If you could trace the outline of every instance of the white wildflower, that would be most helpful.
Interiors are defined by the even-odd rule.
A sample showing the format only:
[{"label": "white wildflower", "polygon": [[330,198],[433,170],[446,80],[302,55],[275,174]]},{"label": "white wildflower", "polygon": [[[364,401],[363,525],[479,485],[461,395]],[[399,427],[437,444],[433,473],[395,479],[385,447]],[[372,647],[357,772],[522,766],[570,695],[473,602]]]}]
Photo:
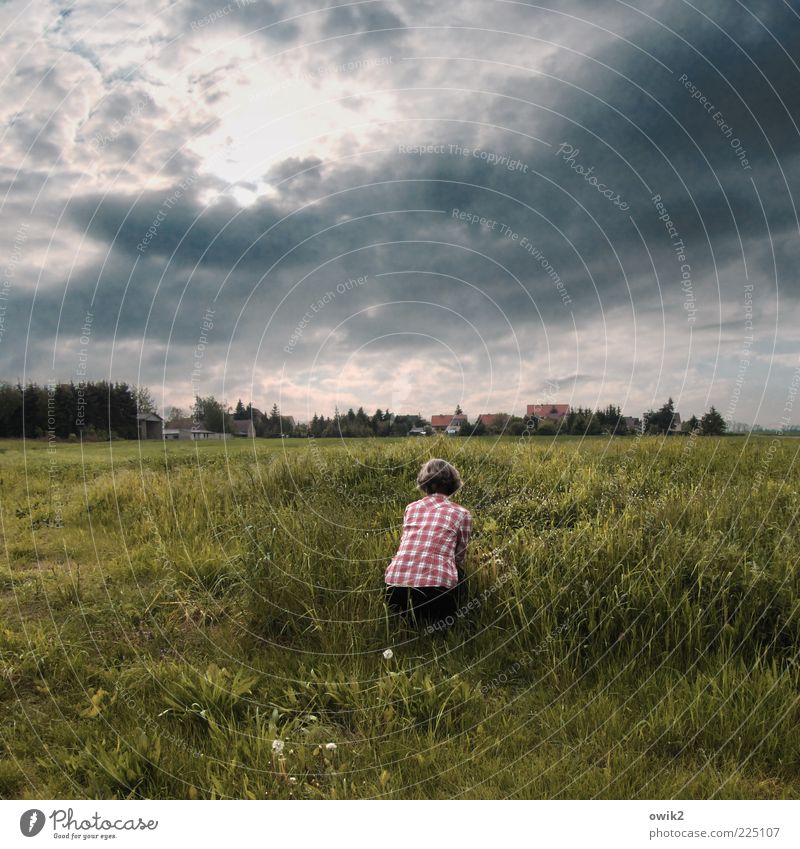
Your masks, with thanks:
[{"label": "white wildflower", "polygon": [[292,784],[296,784],[297,782],[297,778],[292,776],[293,777],[289,777],[289,783]]},{"label": "white wildflower", "polygon": [[280,755],[283,751],[285,744],[283,740],[275,739],[272,744],[272,749],[274,753]]},{"label": "white wildflower", "polygon": [[393,658],[393,653],[392,649],[388,648],[383,652],[383,657],[385,660],[389,660]]},{"label": "white wildflower", "polygon": [[333,742],[330,742],[325,745],[326,750],[331,751],[335,751],[337,748],[337,744]]}]

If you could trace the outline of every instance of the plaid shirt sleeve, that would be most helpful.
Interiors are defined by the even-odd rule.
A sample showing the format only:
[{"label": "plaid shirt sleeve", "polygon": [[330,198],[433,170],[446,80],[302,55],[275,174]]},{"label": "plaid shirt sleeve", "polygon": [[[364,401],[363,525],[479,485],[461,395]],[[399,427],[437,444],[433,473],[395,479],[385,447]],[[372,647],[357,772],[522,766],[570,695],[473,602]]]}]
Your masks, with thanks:
[{"label": "plaid shirt sleeve", "polygon": [[405,510],[402,536],[397,552],[386,570],[385,583],[396,586],[407,586],[454,587],[458,582],[457,566],[463,562],[472,526],[470,513],[465,508],[450,502],[446,496],[434,494],[412,503]]}]

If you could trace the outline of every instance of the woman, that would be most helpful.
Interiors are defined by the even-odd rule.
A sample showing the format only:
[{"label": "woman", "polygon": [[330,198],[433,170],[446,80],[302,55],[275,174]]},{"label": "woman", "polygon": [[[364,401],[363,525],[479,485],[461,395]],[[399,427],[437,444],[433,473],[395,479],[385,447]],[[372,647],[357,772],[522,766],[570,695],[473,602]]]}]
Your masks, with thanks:
[{"label": "woman", "polygon": [[397,614],[411,613],[418,621],[452,624],[456,611],[456,592],[472,527],[472,517],[467,509],[448,500],[463,485],[458,471],[446,460],[434,458],[423,465],[417,478],[417,486],[425,495],[405,508],[402,535],[398,550],[387,568],[385,575],[387,603],[391,612]]}]

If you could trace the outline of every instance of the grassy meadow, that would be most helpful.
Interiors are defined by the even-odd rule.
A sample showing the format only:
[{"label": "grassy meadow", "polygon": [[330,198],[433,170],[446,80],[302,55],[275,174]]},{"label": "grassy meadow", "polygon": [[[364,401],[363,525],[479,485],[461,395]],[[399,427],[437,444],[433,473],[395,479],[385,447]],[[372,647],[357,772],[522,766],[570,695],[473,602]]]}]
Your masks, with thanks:
[{"label": "grassy meadow", "polygon": [[[800,576],[798,441],[788,438],[436,439],[413,440],[270,440],[200,443],[0,444],[0,797],[207,798],[800,798]],[[469,591],[456,626],[446,634],[388,627],[382,592],[382,573],[399,539],[400,523],[419,464],[430,456],[445,456],[460,468],[466,486],[455,498],[473,511],[475,529],[467,564]]]}]

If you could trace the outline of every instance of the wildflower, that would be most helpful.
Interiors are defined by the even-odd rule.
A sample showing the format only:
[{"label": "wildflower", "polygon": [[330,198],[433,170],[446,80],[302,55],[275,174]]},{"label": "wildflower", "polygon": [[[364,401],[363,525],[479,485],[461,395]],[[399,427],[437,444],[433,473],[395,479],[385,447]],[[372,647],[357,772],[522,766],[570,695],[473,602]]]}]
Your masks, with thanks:
[{"label": "wildflower", "polygon": [[274,753],[280,755],[283,751],[285,745],[283,740],[275,739],[272,744],[272,749]]},{"label": "wildflower", "polygon": [[325,745],[326,750],[331,751],[335,751],[337,748],[337,744],[333,742],[330,742]]},{"label": "wildflower", "polygon": [[393,658],[393,653],[392,649],[388,648],[383,652],[383,657],[385,660],[389,660]]},{"label": "wildflower", "polygon": [[297,782],[297,778],[293,776],[291,777],[289,777],[289,783],[292,784],[296,784]]}]

